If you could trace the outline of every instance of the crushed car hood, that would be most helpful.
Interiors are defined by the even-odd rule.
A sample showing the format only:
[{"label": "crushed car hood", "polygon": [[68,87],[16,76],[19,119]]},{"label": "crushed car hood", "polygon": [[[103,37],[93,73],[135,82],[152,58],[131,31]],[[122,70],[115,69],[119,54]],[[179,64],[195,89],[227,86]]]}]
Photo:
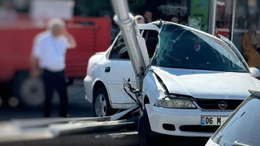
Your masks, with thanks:
[{"label": "crushed car hood", "polygon": [[259,81],[251,76],[250,73],[239,73],[227,72],[205,71],[194,70],[178,69],[169,68],[155,67],[153,65],[152,69],[154,72],[161,80],[167,89],[169,93],[183,95],[191,96],[195,98],[210,99],[243,99],[247,98],[250,94],[248,90],[251,89],[259,89],[260,85],[260,81]]}]

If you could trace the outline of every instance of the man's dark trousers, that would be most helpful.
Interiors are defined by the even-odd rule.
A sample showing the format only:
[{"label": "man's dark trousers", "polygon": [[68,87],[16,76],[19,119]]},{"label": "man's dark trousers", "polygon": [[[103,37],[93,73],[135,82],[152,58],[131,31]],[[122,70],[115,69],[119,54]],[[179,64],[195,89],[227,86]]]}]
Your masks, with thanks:
[{"label": "man's dark trousers", "polygon": [[44,69],[43,72],[43,78],[45,90],[45,97],[44,116],[46,117],[50,117],[51,109],[51,105],[53,94],[55,90],[57,91],[59,95],[60,103],[59,115],[62,117],[66,117],[67,115],[68,106],[67,87],[65,72],[63,69],[63,71],[55,72],[49,71],[46,69]]}]

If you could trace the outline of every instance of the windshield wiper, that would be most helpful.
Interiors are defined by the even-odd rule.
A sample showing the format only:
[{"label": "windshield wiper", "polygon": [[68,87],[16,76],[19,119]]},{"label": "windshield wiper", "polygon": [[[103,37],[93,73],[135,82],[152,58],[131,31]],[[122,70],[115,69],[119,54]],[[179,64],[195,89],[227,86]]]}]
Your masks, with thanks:
[{"label": "windshield wiper", "polygon": [[246,144],[236,141],[234,141],[233,144],[235,146],[251,146],[247,144]]}]

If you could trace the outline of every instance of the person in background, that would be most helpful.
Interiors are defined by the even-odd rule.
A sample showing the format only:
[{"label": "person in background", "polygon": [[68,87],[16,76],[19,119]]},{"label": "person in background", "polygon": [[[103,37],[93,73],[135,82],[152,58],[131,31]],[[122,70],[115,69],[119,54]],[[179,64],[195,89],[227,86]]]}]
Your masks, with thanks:
[{"label": "person in background", "polygon": [[3,26],[7,26],[14,25],[16,21],[18,16],[17,17],[17,13],[16,11],[13,7],[12,1],[8,0],[3,0],[2,2],[1,0],[2,7],[0,9],[0,25]]},{"label": "person in background", "polygon": [[44,85],[45,89],[45,96],[44,117],[50,117],[51,107],[51,101],[53,94],[55,90],[59,93],[60,105],[59,115],[62,117],[67,117],[68,104],[67,89],[67,85],[65,73],[65,62],[66,50],[71,48],[75,48],[76,44],[75,40],[72,35],[71,36],[65,27],[65,23],[61,19],[57,18],[54,18],[50,20],[49,19],[47,31],[43,32],[36,36],[32,52],[31,67],[30,74],[31,78],[39,78],[42,71]]},{"label": "person in background", "polygon": [[149,23],[153,21],[152,20],[153,15],[152,11],[148,10],[147,9],[144,13],[144,17],[145,23]]},{"label": "person in background", "polygon": [[177,16],[173,16],[171,19],[171,22],[178,23],[179,23],[179,18]]},{"label": "person in background", "polygon": [[257,49],[259,50],[260,45],[259,44],[259,39],[257,37],[257,32],[256,34],[257,28],[255,24],[252,25],[250,25],[249,30],[246,34],[245,32],[242,39],[242,53],[247,60],[248,65],[251,67],[258,67],[256,68],[260,69],[260,55]]},{"label": "person in background", "polygon": [[136,15],[135,17],[135,21],[136,20],[138,24],[144,24],[145,23],[144,18],[140,15]]}]

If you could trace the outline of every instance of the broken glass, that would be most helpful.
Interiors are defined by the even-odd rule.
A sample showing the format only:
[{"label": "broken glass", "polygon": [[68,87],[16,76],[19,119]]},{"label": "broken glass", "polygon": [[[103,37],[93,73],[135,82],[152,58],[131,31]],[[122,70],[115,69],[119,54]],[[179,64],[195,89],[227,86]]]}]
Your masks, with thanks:
[{"label": "broken glass", "polygon": [[152,65],[161,67],[176,68],[184,69],[205,70],[219,71],[232,72],[247,72],[247,69],[239,58],[226,43],[207,34],[190,28],[166,22],[162,26],[159,35],[159,46],[155,56],[153,60]]}]

